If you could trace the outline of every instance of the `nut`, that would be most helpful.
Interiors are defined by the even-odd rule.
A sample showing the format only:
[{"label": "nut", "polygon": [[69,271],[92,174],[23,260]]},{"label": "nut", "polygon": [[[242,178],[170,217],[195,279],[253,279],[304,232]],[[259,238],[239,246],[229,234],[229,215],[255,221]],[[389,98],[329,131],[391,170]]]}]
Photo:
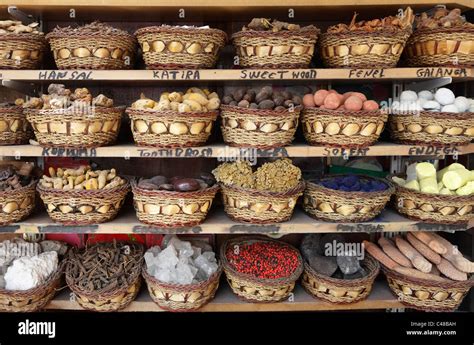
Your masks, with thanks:
[{"label": "nut", "polygon": [[160,211],[161,209],[159,205],[151,204],[146,204],[145,203],[144,208],[145,213],[154,215],[156,214],[160,214]]},{"label": "nut", "polygon": [[185,123],[177,122],[175,123],[170,124],[169,131],[171,134],[178,135],[186,134],[188,132],[188,128]]},{"label": "nut", "polygon": [[154,122],[151,126],[151,131],[156,134],[160,134],[165,133],[167,132],[167,128],[164,123],[160,122]]}]

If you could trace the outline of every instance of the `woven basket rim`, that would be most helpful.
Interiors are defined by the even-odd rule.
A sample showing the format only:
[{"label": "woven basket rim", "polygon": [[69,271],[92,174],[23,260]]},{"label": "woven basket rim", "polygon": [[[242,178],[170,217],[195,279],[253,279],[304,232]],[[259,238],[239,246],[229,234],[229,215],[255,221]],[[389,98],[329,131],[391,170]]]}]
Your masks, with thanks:
[{"label": "woven basket rim", "polygon": [[348,37],[364,37],[389,36],[400,35],[411,34],[413,30],[411,27],[409,27],[402,29],[398,29],[394,31],[389,29],[383,28],[385,29],[370,32],[362,31],[356,31],[358,30],[344,32],[334,33],[327,33],[329,32],[322,33],[322,38],[330,37],[332,36],[341,38]]},{"label": "woven basket rim", "polygon": [[[43,109],[25,108],[24,111],[25,114],[38,115],[73,115],[71,116],[79,115],[84,116],[82,115],[87,115],[87,112],[74,111],[74,108],[73,110],[61,108],[62,109]],[[112,113],[123,112],[126,106],[114,106],[112,107],[94,106],[91,105],[91,108],[96,108],[102,113]]]},{"label": "woven basket rim", "polygon": [[307,261],[304,261],[304,267],[305,271],[318,279],[328,282],[334,285],[337,285],[343,287],[347,287],[356,286],[370,281],[376,278],[380,271],[380,265],[377,260],[370,256],[366,255],[363,262],[370,261],[374,266],[367,275],[361,278],[353,279],[340,279],[326,276],[317,272],[311,267]]},{"label": "woven basket rim", "polygon": [[346,176],[350,174],[327,174],[320,178],[311,180],[305,180],[308,187],[319,189],[319,192],[323,192],[327,194],[331,194],[335,195],[339,197],[350,198],[355,198],[359,200],[362,198],[369,199],[380,196],[384,195],[391,196],[395,191],[395,187],[393,183],[388,179],[375,177],[362,174],[352,174],[354,175],[368,179],[380,181],[388,185],[387,189],[383,191],[366,192],[360,191],[355,191],[351,192],[347,191],[334,190],[323,186],[313,181],[321,181],[327,178]]},{"label": "woven basket rim", "polygon": [[8,105],[4,105],[0,106],[0,113],[4,112],[8,112],[15,111],[23,112],[23,107],[12,104]]},{"label": "woven basket rim", "polygon": [[158,280],[147,272],[147,267],[145,262],[142,268],[142,277],[146,280],[147,284],[150,282],[154,285],[167,289],[171,289],[179,291],[185,291],[201,289],[205,288],[220,278],[220,276],[223,270],[223,266],[221,262],[222,261],[218,261],[218,267],[217,271],[212,274],[208,279],[197,283],[185,284],[179,284],[165,283]]},{"label": "woven basket rim", "polygon": [[61,276],[64,273],[67,259],[62,259],[58,264],[57,268],[48,278],[44,283],[36,287],[26,290],[12,290],[0,289],[0,295],[25,297],[24,298],[36,295],[42,292],[48,288],[56,282]]},{"label": "woven basket rim", "polygon": [[263,190],[254,189],[250,188],[245,188],[232,185],[226,185],[220,182],[219,184],[222,189],[230,189],[234,191],[246,194],[250,194],[254,196],[278,197],[287,197],[292,196],[298,193],[303,191],[305,188],[305,180],[300,180],[297,185],[285,191],[281,192],[275,192]]},{"label": "woven basket rim", "polygon": [[83,197],[103,197],[112,194],[118,193],[124,191],[128,192],[130,188],[130,183],[126,177],[119,176],[127,182],[120,186],[115,187],[106,189],[86,190],[77,190],[73,189],[67,190],[62,189],[46,188],[41,187],[41,184],[38,184],[36,188],[40,194],[53,194],[57,196],[66,196],[71,198],[76,197],[78,198]]},{"label": "woven basket rim", "polygon": [[303,110],[304,110],[303,106],[299,106],[293,107],[294,111],[290,111],[289,109],[281,110],[256,109],[240,107],[231,105],[227,105],[221,104],[220,108],[222,112],[223,111],[230,111],[238,113],[244,115],[265,116],[279,116],[291,114],[297,114]]},{"label": "woven basket rim", "polygon": [[444,28],[446,27],[433,28],[435,29],[429,28],[415,28],[413,32],[413,34],[410,38],[410,40],[412,40],[418,35],[428,34],[445,33],[447,34],[452,33],[456,33],[473,34],[474,32],[474,26],[470,25],[470,26],[461,27],[463,26]]},{"label": "woven basket rim", "polygon": [[136,44],[136,38],[132,35],[128,33],[124,32],[112,32],[106,34],[102,32],[76,33],[67,32],[58,32],[53,31],[48,33],[45,37],[48,43],[52,40],[57,39],[71,39],[78,38],[86,40],[89,39],[96,39],[100,38],[109,40],[118,39],[126,39]]},{"label": "woven basket rim", "polygon": [[404,117],[402,116],[417,118],[417,117],[434,118],[438,119],[457,120],[470,120],[470,119],[474,120],[474,112],[464,112],[460,113],[446,112],[436,112],[424,111],[420,111],[415,114],[399,114],[391,112],[389,116],[397,116]]},{"label": "woven basket rim", "polygon": [[382,116],[387,114],[387,111],[383,109],[373,110],[370,111],[366,110],[354,111],[342,110],[322,109],[318,107],[303,107],[303,115],[307,111],[309,111],[309,114],[319,115],[340,116],[344,117],[348,116],[361,117],[377,117]]},{"label": "woven basket rim", "polygon": [[15,189],[8,191],[0,191],[0,198],[2,198],[10,196],[19,192],[22,192],[32,188],[34,189],[35,186],[38,181],[37,179],[32,179],[29,184],[21,187],[17,189]]},{"label": "woven basket rim", "polygon": [[415,278],[406,276],[399,273],[390,269],[382,264],[380,264],[382,270],[384,274],[392,278],[398,279],[409,283],[429,287],[437,287],[445,289],[458,288],[464,288],[468,289],[474,286],[474,276],[472,273],[467,281],[457,281],[445,278],[446,281],[436,281],[424,279]]},{"label": "woven basket rim", "polygon": [[[220,252],[220,259],[222,263],[224,271],[229,272],[233,275],[259,285],[276,286],[284,285],[295,282],[303,272],[304,268],[304,263],[301,254],[297,248],[285,242],[261,236],[240,236],[242,237],[232,238],[227,240],[221,245]],[[295,251],[297,255],[299,264],[295,271],[290,276],[277,279],[257,278],[251,275],[238,272],[229,263],[226,256],[226,249],[231,244],[241,244],[249,242],[268,242],[277,243],[283,246],[285,246]]]},{"label": "woven basket rim", "polygon": [[288,38],[294,36],[307,36],[311,37],[312,35],[316,39],[321,32],[321,30],[317,28],[308,29],[301,28],[297,30],[284,30],[276,32],[270,31],[246,30],[241,30],[232,34],[231,38],[234,39],[244,37],[250,37],[271,38]]},{"label": "woven basket rim", "polygon": [[[141,277],[141,270],[140,268],[141,264],[139,261],[139,266],[137,270],[131,274],[133,280],[131,283],[104,293],[102,290],[90,291],[83,290],[76,285],[71,282],[70,274],[68,274],[70,265],[69,266],[70,257],[67,258],[67,263],[65,267],[65,275],[67,284],[70,289],[74,292],[79,295],[86,296],[92,298],[97,298],[102,299],[106,297],[114,296],[123,292],[127,290],[132,286],[136,284],[140,281]],[[140,261],[144,261],[144,249],[143,245],[137,242],[123,240],[121,241],[116,241],[117,244],[131,245],[129,244],[137,245],[137,249],[141,250],[141,257]],[[83,252],[88,248],[86,247],[80,249],[78,248],[73,249],[77,252]]]},{"label": "woven basket rim", "polygon": [[138,183],[137,179],[133,179],[130,183],[132,188],[133,193],[137,192],[137,193],[151,197],[161,196],[167,198],[165,197],[182,198],[190,198],[203,195],[211,194],[215,194],[221,187],[217,184],[212,186],[204,189],[200,189],[195,191],[185,192],[170,191],[162,190],[148,190],[138,187]]},{"label": "woven basket rim", "polygon": [[42,33],[21,33],[17,34],[13,33],[4,33],[0,34],[0,41],[14,40],[33,41],[38,41],[38,40],[42,43],[46,43],[45,37],[44,33],[40,32]]},{"label": "woven basket rim", "polygon": [[180,112],[172,110],[161,111],[157,110],[149,109],[134,109],[128,106],[125,111],[128,115],[138,115],[154,117],[170,117],[174,118],[179,116],[182,117],[205,117],[207,116],[211,118],[215,118],[219,115],[219,110],[214,110],[203,112]]},{"label": "woven basket rim", "polygon": [[[393,183],[395,187],[395,195],[398,191],[402,191],[406,193],[411,194],[417,199],[421,197],[427,199],[435,200],[437,199],[443,202],[455,201],[468,201],[473,199],[473,196],[469,195],[453,195],[435,194],[412,190],[400,185]],[[402,177],[406,177],[406,174],[390,174],[385,178],[390,181],[393,176]]]},{"label": "woven basket rim", "polygon": [[219,35],[223,37],[227,41],[228,37],[226,33],[220,29],[210,28],[206,28],[190,27],[186,28],[179,26],[149,26],[138,29],[134,33],[134,35],[137,36],[147,33],[170,33],[177,34],[181,33],[183,34],[187,34],[195,32],[208,34],[211,35]]}]

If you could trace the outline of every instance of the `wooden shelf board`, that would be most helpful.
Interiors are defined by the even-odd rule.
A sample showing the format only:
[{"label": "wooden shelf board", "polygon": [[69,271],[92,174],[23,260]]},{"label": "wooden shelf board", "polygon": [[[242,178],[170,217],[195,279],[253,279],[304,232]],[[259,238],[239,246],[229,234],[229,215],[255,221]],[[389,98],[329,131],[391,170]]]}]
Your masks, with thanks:
[{"label": "wooden shelf board", "polygon": [[178,81],[194,82],[199,81],[227,82],[231,81],[286,80],[325,80],[338,81],[361,80],[384,81],[401,80],[410,81],[423,80],[444,77],[452,77],[454,81],[474,80],[474,68],[388,68],[386,69],[278,69],[274,70],[264,69],[254,69],[250,70],[240,69],[169,70],[154,71],[150,70],[0,70],[0,79],[20,81],[43,82],[111,81],[137,83],[143,82]]},{"label": "wooden shelf board", "polygon": [[361,223],[337,223],[318,221],[308,216],[300,209],[296,209],[290,221],[278,224],[261,225],[240,223],[232,220],[226,215],[222,209],[213,209],[203,224],[197,226],[173,229],[150,226],[139,222],[133,209],[123,209],[114,220],[102,224],[65,226],[53,222],[45,212],[38,212],[22,222],[0,228],[0,233],[98,233],[121,234],[133,233],[140,234],[167,234],[171,233],[182,234],[266,234],[279,235],[301,233],[329,233],[333,232],[350,233],[362,232],[367,233],[388,232],[423,231],[460,231],[468,229],[474,226],[474,218],[468,226],[428,224],[407,219],[390,209],[386,209],[375,219],[369,222]]},{"label": "wooden shelf board", "polygon": [[148,158],[197,158],[201,157],[210,158],[253,157],[330,157],[399,156],[416,156],[420,155],[439,156],[452,155],[456,153],[460,155],[474,153],[474,143],[465,146],[453,147],[443,147],[412,145],[414,146],[380,142],[366,149],[346,149],[317,146],[312,146],[305,144],[296,144],[281,148],[263,150],[259,149],[241,149],[219,144],[190,148],[183,148],[167,149],[139,147],[132,144],[121,144],[93,149],[63,149],[43,148],[37,145],[22,145],[0,146],[0,156],[9,157],[44,157],[48,156],[57,157],[110,157],[127,158],[131,157]]},{"label": "wooden shelf board", "polygon": [[[343,310],[363,310],[376,309],[401,308],[405,307],[392,295],[385,281],[379,281],[375,282],[372,292],[366,300],[352,304],[347,305],[339,304],[331,304],[314,298],[310,295],[298,284],[294,290],[293,301],[287,301],[276,303],[251,303],[240,300],[237,296],[233,294],[226,282],[222,281],[214,299],[200,310],[203,312],[265,312],[288,311],[320,311]],[[122,312],[160,312],[164,311],[152,301],[146,289],[142,289],[137,298]],[[70,299],[71,295],[70,290],[65,289],[54,299],[46,306],[46,309],[57,310],[83,310],[81,306],[75,301]]]}]

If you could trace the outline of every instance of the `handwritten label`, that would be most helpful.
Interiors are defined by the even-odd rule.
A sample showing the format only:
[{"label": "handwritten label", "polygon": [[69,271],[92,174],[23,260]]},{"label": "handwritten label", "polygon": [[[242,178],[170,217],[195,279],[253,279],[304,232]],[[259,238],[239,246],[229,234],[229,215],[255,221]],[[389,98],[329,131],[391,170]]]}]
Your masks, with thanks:
[{"label": "handwritten label", "polygon": [[48,71],[50,70],[42,70],[38,72],[38,79],[41,80],[92,80],[93,71],[65,71],[57,70],[59,71],[54,70]]},{"label": "handwritten label", "polygon": [[468,225],[466,223],[465,225],[461,224],[435,224],[423,223],[420,223],[416,224],[417,229],[421,231],[463,231],[468,229]]},{"label": "handwritten label", "polygon": [[351,69],[350,68],[348,77],[351,79],[374,79],[381,78],[385,77],[385,69]]},{"label": "handwritten label", "polygon": [[451,77],[465,77],[467,76],[467,72],[465,68],[420,68],[416,70],[416,77],[427,78]]},{"label": "handwritten label", "polygon": [[336,227],[336,231],[339,232],[364,232],[368,233],[377,232],[383,232],[384,230],[384,225],[380,224],[371,224],[361,223],[359,224],[338,224]]},{"label": "handwritten label", "polygon": [[202,229],[200,226],[175,228],[170,231],[170,229],[168,228],[163,228],[151,226],[137,225],[132,227],[132,232],[135,233],[143,233],[148,234],[146,233],[163,234],[171,234],[169,233],[178,234],[183,234],[192,233],[197,234],[202,233]]},{"label": "handwritten label", "polygon": [[155,70],[157,71],[153,71],[153,79],[162,80],[199,80],[201,79],[200,72],[199,70]]},{"label": "handwritten label", "polygon": [[408,154],[411,155],[433,155],[437,156],[446,155],[453,155],[457,153],[458,153],[458,151],[456,147],[450,147],[428,146],[411,146],[409,149]]},{"label": "handwritten label", "polygon": [[43,148],[42,155],[42,156],[67,157],[96,157],[97,155],[97,150],[94,148],[89,149],[87,148],[76,149],[72,148]]},{"label": "handwritten label", "polygon": [[240,71],[240,79],[251,80],[268,80],[291,79],[315,79],[317,75],[317,71],[315,69],[299,70],[289,71],[291,70],[244,70],[246,69]]},{"label": "handwritten label", "polygon": [[196,157],[212,157],[213,152],[212,148],[187,148],[165,149],[147,149],[138,149],[139,157],[148,158],[152,158],[175,157],[185,157],[189,158]]},{"label": "handwritten label", "polygon": [[229,232],[232,233],[242,233],[251,234],[249,233],[255,234],[253,233],[261,234],[265,233],[266,234],[279,233],[280,229],[280,226],[276,225],[234,225],[230,227]]},{"label": "handwritten label", "polygon": [[325,154],[325,156],[342,156],[346,157],[361,156],[367,156],[367,154],[369,150],[369,148],[353,148],[349,149],[343,148],[334,148],[326,147],[324,148]]}]

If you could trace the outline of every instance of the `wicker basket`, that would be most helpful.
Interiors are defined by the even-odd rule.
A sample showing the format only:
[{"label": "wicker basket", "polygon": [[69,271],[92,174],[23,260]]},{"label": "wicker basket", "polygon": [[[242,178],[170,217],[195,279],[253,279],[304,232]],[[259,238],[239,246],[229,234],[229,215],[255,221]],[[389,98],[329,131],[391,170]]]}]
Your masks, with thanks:
[{"label": "wicker basket", "polygon": [[386,276],[390,288],[393,294],[405,305],[411,308],[423,311],[435,312],[442,312],[453,311],[457,309],[466,295],[474,284],[474,276],[472,276],[466,281],[454,281],[446,279],[446,282],[432,281],[417,279],[405,276],[382,266],[382,269]]},{"label": "wicker basket", "polygon": [[70,272],[71,266],[67,264],[66,269],[66,281],[68,286],[74,294],[74,298],[81,307],[89,311],[104,312],[111,312],[121,310],[125,308],[136,298],[141,286],[141,280],[140,269],[138,269],[130,276],[131,283],[127,285],[111,291],[104,292],[99,290],[95,291],[86,291],[75,284]]},{"label": "wicker basket", "polygon": [[47,147],[74,148],[92,148],[109,145],[114,143],[120,130],[121,118],[123,111],[123,107],[115,107],[109,108],[96,106],[88,108],[84,111],[66,110],[43,110],[29,109],[25,110],[26,116],[33,128],[36,138],[41,145]]},{"label": "wicker basket", "polygon": [[18,222],[29,216],[35,207],[35,194],[36,181],[32,181],[29,185],[9,191],[0,191],[0,205],[1,209],[0,214],[0,226],[4,226]]},{"label": "wicker basket", "polygon": [[380,270],[379,262],[371,257],[366,256],[360,265],[367,270],[368,274],[362,278],[354,279],[340,279],[332,278],[316,272],[311,268],[309,264],[305,262],[304,267],[304,271],[302,279],[302,284],[306,291],[312,296],[323,300],[330,303],[345,304],[355,303],[365,299],[370,295],[374,281]]},{"label": "wicker basket", "polygon": [[[369,192],[348,192],[327,188],[317,183],[307,181],[303,201],[304,210],[312,217],[326,221],[347,222],[366,222],[378,216],[384,209],[395,189],[390,182],[383,180],[388,187],[385,191]],[[362,179],[383,181],[377,178],[365,176],[361,176]]]},{"label": "wicker basket", "polygon": [[468,145],[474,137],[474,118],[473,113],[466,112],[462,113],[434,112],[422,111],[414,115],[410,115],[394,114],[389,116],[389,127],[392,138],[396,141],[402,144],[421,145]]},{"label": "wicker basket", "polygon": [[43,309],[54,297],[56,293],[62,286],[65,261],[62,261],[58,266],[57,270],[42,284],[32,289],[21,291],[16,291],[0,289],[0,311],[13,312],[34,312]]},{"label": "wicker basket", "polygon": [[212,68],[216,62],[220,51],[224,46],[227,40],[227,35],[223,31],[216,29],[211,29],[189,28],[166,26],[152,26],[139,29],[135,33],[142,50],[145,63],[149,69],[193,69]]},{"label": "wicker basket", "polygon": [[249,31],[240,31],[232,35],[233,43],[239,58],[239,66],[247,68],[307,68],[313,56],[316,42],[320,31],[316,29],[306,29],[291,31],[281,31],[277,32],[248,30]]},{"label": "wicker basket", "polygon": [[[234,293],[240,298],[250,302],[265,303],[270,303],[282,301],[288,299],[294,288],[296,282],[303,271],[303,260],[298,250],[292,246],[283,242],[264,237],[250,236],[245,236],[227,240],[221,247],[220,252],[220,257],[227,280]],[[256,242],[276,242],[286,246],[294,250],[298,253],[299,266],[291,276],[279,279],[262,279],[238,272],[231,266],[226,257],[226,252],[227,248]]]},{"label": "wicker basket", "polygon": [[472,27],[459,27],[431,29],[420,29],[415,31],[408,41],[404,54],[406,62],[409,66],[419,66],[423,67],[438,66],[469,67],[474,67],[474,28]]},{"label": "wicker basket", "polygon": [[134,206],[139,220],[144,223],[161,227],[189,227],[197,225],[203,222],[206,217],[215,196],[219,188],[217,185],[209,188],[191,192],[180,192],[157,190],[146,190],[138,187],[136,181],[132,181],[132,189],[134,197]]},{"label": "wicker basket", "polygon": [[23,113],[22,107],[18,106],[0,106],[0,145],[13,145],[26,144],[30,141],[28,140],[33,137],[33,133],[31,127]]},{"label": "wicker basket", "polygon": [[46,49],[46,42],[43,34],[36,34],[28,33],[18,34],[9,33],[5,34],[0,34],[0,69],[38,69],[41,65],[44,53]]},{"label": "wicker basket", "polygon": [[154,302],[161,308],[165,310],[179,312],[194,311],[199,309],[211,301],[214,297],[219,285],[219,282],[222,271],[222,265],[219,265],[218,269],[208,280],[198,283],[186,285],[176,284],[170,284],[161,282],[149,275],[145,267],[143,268],[142,273],[143,276],[146,281],[150,295]]},{"label": "wicker basket", "polygon": [[87,69],[100,70],[123,69],[129,69],[133,67],[136,50],[136,40],[132,35],[123,33],[111,33],[79,34],[51,32],[46,37],[50,45],[58,69]]},{"label": "wicker basket", "polygon": [[437,194],[430,194],[412,190],[397,185],[395,193],[394,205],[398,212],[412,219],[426,223],[443,224],[466,224],[474,218],[474,196],[445,195]]},{"label": "wicker basket", "polygon": [[225,211],[230,218],[236,221],[255,224],[268,224],[288,221],[291,217],[298,198],[302,195],[305,187],[304,182],[300,182],[296,187],[284,192],[272,192],[253,189],[243,188],[221,184],[221,192]]},{"label": "wicker basket", "polygon": [[131,119],[131,127],[135,143],[140,146],[169,148],[184,147],[201,146],[205,144],[211,133],[213,124],[217,117],[218,111],[184,113],[173,111],[139,110],[128,107],[126,111]]},{"label": "wicker basket", "polygon": [[302,119],[302,125],[304,136],[310,145],[320,146],[320,145],[336,147],[353,148],[361,148],[371,146],[377,141],[385,126],[388,116],[384,111],[362,111],[350,112],[343,110],[330,110],[310,107],[303,110]]},{"label": "wicker basket", "polygon": [[272,110],[264,110],[244,108],[236,106],[222,105],[221,110],[222,121],[221,126],[224,141],[231,146],[244,147],[252,147],[264,149],[279,147],[290,145],[294,138],[301,109],[300,107],[293,108],[293,111],[287,110],[278,111]]},{"label": "wicker basket", "polygon": [[113,188],[96,190],[69,190],[47,189],[43,188],[38,184],[37,189],[47,209],[49,215],[53,221],[67,225],[85,225],[96,224],[106,222],[111,220],[115,217],[122,206],[125,198],[130,188],[129,182],[121,186]]},{"label": "wicker basket", "polygon": [[370,33],[366,32],[355,31],[340,33],[326,33],[321,36],[321,54],[325,66],[332,68],[391,68],[396,67],[406,43],[412,32],[411,28],[394,32],[390,30],[385,30],[375,31]]}]

